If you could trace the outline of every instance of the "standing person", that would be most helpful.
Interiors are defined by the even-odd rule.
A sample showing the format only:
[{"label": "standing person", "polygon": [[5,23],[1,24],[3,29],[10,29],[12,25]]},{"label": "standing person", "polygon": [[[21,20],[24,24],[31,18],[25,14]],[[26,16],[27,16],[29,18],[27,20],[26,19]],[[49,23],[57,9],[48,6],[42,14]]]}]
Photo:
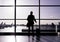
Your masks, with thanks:
[{"label": "standing person", "polygon": [[34,15],[33,16],[33,12],[31,11],[29,16],[28,14],[27,21],[28,21],[27,26],[29,28],[29,32],[30,34],[30,29],[32,26],[32,33],[34,33],[33,28],[34,30],[34,20],[37,24],[37,22]]}]

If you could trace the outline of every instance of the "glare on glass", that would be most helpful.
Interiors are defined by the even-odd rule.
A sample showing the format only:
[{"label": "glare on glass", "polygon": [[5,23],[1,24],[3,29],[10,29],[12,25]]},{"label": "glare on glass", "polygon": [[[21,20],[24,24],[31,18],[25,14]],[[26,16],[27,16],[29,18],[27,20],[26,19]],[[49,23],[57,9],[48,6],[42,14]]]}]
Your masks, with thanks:
[{"label": "glare on glass", "polygon": [[0,0],[0,5],[14,5],[14,0]]},{"label": "glare on glass", "polygon": [[38,1],[40,0],[15,0],[17,1],[17,5],[38,5],[40,3]]},{"label": "glare on glass", "polygon": [[0,19],[13,19],[14,17],[14,8],[12,7],[0,7]]},{"label": "glare on glass", "polygon": [[39,14],[39,10],[38,7],[17,7],[16,16],[17,19],[27,19],[27,16],[30,15],[30,12],[33,11],[33,14],[37,20],[39,17],[38,18]]},{"label": "glare on glass", "polygon": [[46,24],[44,25],[49,24],[55,23],[53,24],[58,25],[60,21],[60,20],[40,20],[40,24]]}]

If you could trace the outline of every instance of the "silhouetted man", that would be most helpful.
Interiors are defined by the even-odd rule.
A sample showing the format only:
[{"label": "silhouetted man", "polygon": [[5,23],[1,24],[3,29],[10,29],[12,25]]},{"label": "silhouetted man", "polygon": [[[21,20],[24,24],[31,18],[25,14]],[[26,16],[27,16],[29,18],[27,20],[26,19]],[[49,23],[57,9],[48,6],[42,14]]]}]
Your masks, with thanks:
[{"label": "silhouetted man", "polygon": [[32,11],[31,11],[29,16],[28,14],[27,21],[28,21],[27,26],[29,29],[29,34],[30,32],[30,27],[32,27],[32,34],[33,32],[34,21],[37,22],[34,16]]}]

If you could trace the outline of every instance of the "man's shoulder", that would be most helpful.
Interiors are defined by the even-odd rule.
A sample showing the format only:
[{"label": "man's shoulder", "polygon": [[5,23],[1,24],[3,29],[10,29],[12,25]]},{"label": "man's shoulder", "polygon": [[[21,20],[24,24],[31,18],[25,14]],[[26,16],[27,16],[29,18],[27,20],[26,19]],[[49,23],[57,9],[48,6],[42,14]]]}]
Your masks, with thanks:
[{"label": "man's shoulder", "polygon": [[30,16],[34,17],[34,15],[28,15],[30,18]]},{"label": "man's shoulder", "polygon": [[35,16],[33,15],[32,15],[33,17]]}]

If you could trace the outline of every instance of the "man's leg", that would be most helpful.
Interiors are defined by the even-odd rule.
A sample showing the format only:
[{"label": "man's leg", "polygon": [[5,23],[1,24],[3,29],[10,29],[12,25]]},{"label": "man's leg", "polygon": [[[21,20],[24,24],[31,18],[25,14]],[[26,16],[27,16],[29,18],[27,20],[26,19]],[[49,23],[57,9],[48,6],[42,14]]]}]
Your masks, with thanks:
[{"label": "man's leg", "polygon": [[30,27],[29,25],[28,30],[29,36],[30,34]]},{"label": "man's leg", "polygon": [[32,42],[34,42],[34,26],[32,24],[32,35],[33,33],[32,38]]},{"label": "man's leg", "polygon": [[34,28],[32,24],[32,33],[34,33]]},{"label": "man's leg", "polygon": [[33,25],[32,27],[32,34],[33,32]]},{"label": "man's leg", "polygon": [[30,42],[30,25],[28,28],[28,34],[29,32],[28,37],[28,42]]}]

